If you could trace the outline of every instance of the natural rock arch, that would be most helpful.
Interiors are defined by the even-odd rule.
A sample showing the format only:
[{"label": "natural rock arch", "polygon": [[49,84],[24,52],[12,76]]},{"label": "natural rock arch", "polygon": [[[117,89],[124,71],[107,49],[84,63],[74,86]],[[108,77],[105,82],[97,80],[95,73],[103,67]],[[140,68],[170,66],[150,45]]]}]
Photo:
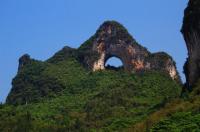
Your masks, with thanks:
[{"label": "natural rock arch", "polygon": [[95,35],[93,36],[82,45],[81,46],[78,50],[79,50],[79,58],[84,64],[86,66],[94,71],[101,70],[105,69],[105,63],[107,59],[113,56],[115,56],[121,59],[123,63],[124,67],[125,70],[129,72],[135,72],[146,71],[150,70],[163,71],[169,74],[173,79],[177,79],[178,80],[180,79],[178,73],[176,69],[175,63],[171,57],[167,54],[163,52],[153,53],[153,54],[148,51],[145,47],[143,47],[137,43],[123,26],[117,22],[113,21],[108,21],[104,23],[103,23],[97,31]]},{"label": "natural rock arch", "polygon": [[133,69],[138,70],[141,68],[143,68],[142,65],[142,61],[141,63],[140,59],[145,58],[143,57],[149,53],[144,50],[146,49],[140,50],[142,51],[138,50],[140,46],[135,45],[135,46],[131,44],[126,44],[122,39],[121,41],[119,40],[120,41],[116,44],[111,42],[102,42],[94,46],[94,50],[95,48],[97,53],[98,52],[100,55],[100,57],[94,62],[93,67],[93,71],[100,70],[106,69],[105,68],[105,64],[107,60],[111,57],[115,57],[119,58],[122,62],[125,70],[128,71],[132,71]]},{"label": "natural rock arch", "polygon": [[[107,59],[105,59],[104,65],[105,69],[110,66],[111,67],[117,68],[121,68],[124,67],[124,63],[123,63],[122,59],[116,56],[109,56],[111,57],[107,57]],[[113,62],[114,60],[116,64],[112,64]]]}]

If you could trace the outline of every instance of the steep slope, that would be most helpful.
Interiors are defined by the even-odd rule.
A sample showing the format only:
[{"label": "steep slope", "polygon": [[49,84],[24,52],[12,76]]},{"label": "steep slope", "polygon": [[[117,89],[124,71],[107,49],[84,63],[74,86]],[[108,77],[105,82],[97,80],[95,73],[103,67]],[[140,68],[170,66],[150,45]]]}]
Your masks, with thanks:
[{"label": "steep slope", "polygon": [[[73,82],[75,80],[70,80],[71,78],[67,77],[67,73],[63,75],[63,71],[59,71],[58,75],[52,75],[51,68],[57,67],[62,70],[62,64],[59,64],[64,61],[72,58],[79,62],[82,65],[81,70],[86,72],[82,74],[86,74],[87,72],[101,70],[105,69],[105,64],[108,59],[113,56],[119,57],[123,63],[124,70],[129,73],[134,73],[139,74],[143,72],[157,71],[166,73],[173,79],[180,83],[181,83],[179,75],[176,69],[176,65],[172,58],[167,53],[161,52],[151,54],[148,50],[137,43],[123,26],[117,22],[113,21],[108,21],[103,23],[94,35],[77,49],[75,49],[65,46],[61,51],[57,52],[54,56],[43,62],[32,59],[27,54],[23,56],[19,59],[19,67],[17,76],[12,81],[13,86],[7,98],[7,104],[24,104],[32,102],[36,102],[45,97],[52,97],[61,93],[65,89],[67,89],[77,82]],[[78,76],[77,77],[76,81],[80,81],[81,79],[78,71],[79,69],[74,69],[74,76]]]},{"label": "steep slope", "polygon": [[188,58],[186,64],[185,62],[184,70],[186,75],[187,83],[187,87],[191,89],[196,82],[197,82],[199,77],[200,77],[200,64],[199,66],[200,60],[199,61],[200,53],[199,51],[200,47],[200,7],[200,1],[198,0],[190,0],[188,4],[188,6],[185,10],[185,13],[183,23],[182,30],[181,30],[185,40],[188,51]]},{"label": "steep slope", "polygon": [[[142,120],[154,111],[162,106],[167,101],[180,96],[181,87],[165,73],[155,72],[146,72],[139,75],[127,73],[123,71],[106,70],[104,71],[92,72],[85,70],[83,66],[73,57],[55,64],[49,64],[47,68],[41,72],[41,78],[46,75],[56,78],[50,82],[46,83],[42,86],[37,88],[46,89],[45,85],[51,85],[56,80],[65,86],[62,92],[56,95],[51,95],[51,98],[46,98],[34,100],[35,103],[26,102],[26,105],[19,105],[15,106],[11,105],[5,105],[0,108],[0,131],[23,131],[27,129],[34,131],[89,131],[96,130],[111,131],[122,130]],[[56,94],[51,88],[48,92]],[[37,93],[32,93],[36,96],[41,96]],[[27,93],[25,88],[23,93]],[[33,96],[32,94],[27,97]]]},{"label": "steep slope", "polygon": [[192,92],[183,98],[177,98],[163,104],[163,107],[161,107],[156,111],[149,114],[147,118],[142,120],[142,121],[135,124],[132,127],[128,128],[128,131],[143,131],[150,130],[154,132],[161,131],[167,131],[165,132],[172,131],[199,131],[200,129],[200,122],[199,118],[200,114],[199,108],[200,110],[200,98],[198,94],[200,93],[199,88],[200,90],[200,81],[198,81],[195,85],[193,92]]},{"label": "steep slope", "polygon": [[[167,54],[163,52],[151,53],[145,48],[140,45],[130,36],[128,32],[120,23],[109,21],[101,25],[94,36],[93,36],[83,44],[77,50],[66,46],[52,57],[45,61],[34,60],[27,54],[23,56],[19,59],[19,67],[17,75],[13,80],[12,84],[13,86],[7,98],[5,105],[0,105],[0,131],[121,131],[131,127],[135,124],[146,119],[151,113],[164,106],[165,103],[180,96],[181,92],[181,87],[177,70],[173,59]],[[103,64],[110,56],[116,56],[123,60],[124,69],[98,69],[94,70],[92,66],[101,59],[101,52],[97,52],[96,47],[106,52]],[[133,60],[133,62],[127,64],[126,60]],[[98,42],[104,46],[101,49]],[[122,55],[120,50],[125,53]],[[126,52],[131,54],[125,54]]]},{"label": "steep slope", "polygon": [[81,60],[87,68],[91,69],[94,71],[101,70],[105,69],[105,64],[108,59],[112,57],[118,57],[122,62],[125,70],[129,72],[135,72],[135,73],[139,72],[156,70],[157,71],[162,71],[167,73],[174,79],[180,82],[180,78],[176,69],[176,67],[175,63],[172,58],[166,53],[151,53],[144,47],[138,44],[135,39],[131,36],[124,26],[117,22],[113,21],[107,21],[102,24],[93,37],[84,43],[79,49],[79,50],[83,52]]}]

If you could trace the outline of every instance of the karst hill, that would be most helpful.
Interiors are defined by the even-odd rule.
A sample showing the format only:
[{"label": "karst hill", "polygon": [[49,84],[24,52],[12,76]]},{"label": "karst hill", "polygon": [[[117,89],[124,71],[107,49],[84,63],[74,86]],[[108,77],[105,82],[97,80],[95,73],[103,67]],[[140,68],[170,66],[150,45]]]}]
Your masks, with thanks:
[{"label": "karst hill", "polygon": [[[59,71],[59,63],[67,61],[73,59],[87,72],[94,72],[99,71],[106,70],[105,65],[106,62],[109,58],[114,56],[120,58],[123,64],[123,68],[124,72],[138,74],[138,73],[153,72],[159,72],[167,75],[176,81],[180,83],[180,78],[178,73],[176,67],[174,60],[167,53],[161,52],[155,53],[151,53],[144,47],[137,43],[124,27],[119,23],[115,21],[105,21],[100,27],[94,35],[84,43],[77,49],[74,49],[66,46],[62,50],[58,52],[51,58],[44,62],[35,60],[30,58],[28,54],[23,55],[19,60],[18,74],[13,81],[13,87],[7,99],[7,103],[12,104],[18,104],[30,103],[38,97],[33,95],[33,91],[41,97],[49,96],[49,92],[57,93],[57,91],[61,92],[64,88],[67,88],[63,85],[69,81],[66,77],[65,83],[59,82],[59,78],[57,78],[53,75],[41,76],[43,72],[47,69],[51,69],[51,65],[57,65]],[[63,77],[62,72],[59,76]],[[26,93],[27,90],[31,93]]]},{"label": "karst hill", "polygon": [[[26,54],[19,59],[18,73],[12,82],[12,88],[8,96],[5,104],[0,105],[0,131],[22,132],[25,131],[41,132],[46,131],[50,132],[85,131],[129,131],[133,132],[158,131],[200,131],[200,83],[199,78],[200,74],[199,69],[199,57],[200,33],[199,29],[200,25],[200,0],[190,0],[186,9],[181,32],[182,32],[185,39],[188,50],[188,58],[184,67],[184,72],[186,76],[186,85],[182,84],[174,61],[171,56],[164,52],[151,53],[148,49],[139,44],[128,32],[126,28],[116,21],[107,21],[103,23],[91,37],[76,49],[66,46],[46,61],[41,61],[33,59],[30,55]],[[105,67],[107,60],[112,57],[118,57],[122,62],[124,67]]]}]

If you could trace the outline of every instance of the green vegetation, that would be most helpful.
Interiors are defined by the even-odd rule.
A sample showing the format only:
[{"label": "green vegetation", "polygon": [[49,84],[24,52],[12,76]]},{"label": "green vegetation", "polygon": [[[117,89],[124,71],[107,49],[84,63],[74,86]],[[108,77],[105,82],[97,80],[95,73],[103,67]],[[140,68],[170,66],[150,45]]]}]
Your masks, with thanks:
[{"label": "green vegetation", "polygon": [[200,80],[194,87],[193,91],[189,94],[188,99],[185,100],[180,102],[178,105],[181,106],[182,104],[182,110],[180,111],[177,110],[173,113],[157,123],[153,126],[152,131],[162,131],[168,129],[166,130],[173,131],[199,131],[200,129],[200,110],[199,112],[200,106],[200,99],[199,95],[200,85]]},{"label": "green vegetation", "polygon": [[200,85],[200,81],[199,81],[194,88],[194,90],[190,93],[184,93],[184,97],[180,98],[174,99],[164,104],[164,106],[160,108],[156,111],[152,113],[146,118],[140,122],[136,123],[127,130],[134,131],[144,131],[149,130],[157,132],[160,131],[164,132],[173,131],[177,132],[198,131],[200,130],[200,119],[199,121],[200,114],[200,110],[199,112],[200,106],[200,99],[199,95]]},{"label": "green vegetation", "polygon": [[171,117],[164,120],[162,120],[151,129],[151,130],[156,132],[161,131],[176,131],[178,132],[183,131],[187,132],[191,131],[200,130],[200,113],[184,112],[180,112],[173,114]]},{"label": "green vegetation", "polygon": [[[152,113],[163,106],[168,101],[180,96],[181,87],[167,75],[165,73],[153,72],[146,72],[139,75],[126,73],[122,70],[117,71],[111,69],[103,71],[91,72],[87,70],[73,57],[66,57],[62,59],[63,55],[57,54],[54,59],[51,59],[46,62],[34,61],[24,67],[13,81],[15,87],[9,96],[7,102],[10,104],[0,105],[0,131],[17,131],[21,132],[26,131],[104,131],[122,131],[147,118]],[[57,62],[55,58],[60,58]]]},{"label": "green vegetation", "polygon": [[90,68],[90,64],[91,64],[96,60],[99,58],[99,54],[96,52],[92,50],[91,51],[93,44],[93,43],[95,40],[95,38],[96,34],[82,44],[78,49],[77,52],[77,57],[80,63],[81,62],[84,60],[86,62],[88,62],[88,64],[84,64],[85,66]]},{"label": "green vegetation", "polygon": [[[185,93],[181,95],[185,98],[180,98],[182,89],[179,80],[172,80],[166,72],[157,69],[164,67],[165,61],[172,57],[162,52],[151,54],[146,49],[141,46],[131,37],[126,29],[119,23],[113,21],[109,21],[104,23],[94,35],[77,49],[65,47],[51,58],[44,62],[31,59],[29,55],[24,55],[20,60],[20,66],[17,76],[12,80],[13,87],[6,101],[6,104],[0,104],[0,131],[23,132],[43,132],[48,131],[52,132],[73,131],[123,131],[182,131],[186,130],[199,129],[200,103],[200,98],[197,96],[200,92],[198,87],[192,91],[194,93]],[[124,71],[122,67],[107,66],[107,70],[93,72],[85,67],[90,69],[92,64],[100,55],[92,50],[94,41],[103,41],[98,38],[99,34],[105,35],[105,29],[114,28],[114,32],[108,40],[112,43],[116,43],[116,38],[137,45],[141,50],[145,50],[150,57],[146,58],[159,64],[151,71],[145,71],[138,73],[128,73]]]}]

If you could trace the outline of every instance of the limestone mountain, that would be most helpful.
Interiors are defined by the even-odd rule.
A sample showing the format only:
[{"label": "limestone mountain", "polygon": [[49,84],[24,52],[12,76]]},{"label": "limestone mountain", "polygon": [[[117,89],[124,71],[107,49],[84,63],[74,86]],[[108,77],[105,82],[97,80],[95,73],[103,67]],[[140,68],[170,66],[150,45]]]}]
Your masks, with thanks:
[{"label": "limestone mountain", "polygon": [[[104,22],[93,36],[85,42],[77,49],[66,46],[52,57],[45,61],[40,61],[33,59],[27,54],[23,55],[19,60],[19,65],[18,72],[12,83],[12,88],[6,101],[6,104],[0,104],[0,131],[22,132],[26,131],[41,132],[45,131],[52,132],[72,131],[75,132],[81,131],[85,132],[96,131],[112,131],[149,132],[147,131],[156,132],[160,131],[167,132],[176,131],[181,132],[200,131],[200,79],[199,53],[200,33],[200,0],[190,0],[186,9],[182,29],[188,50],[188,58],[185,64],[184,69],[186,76],[187,91],[180,83],[178,74],[175,63],[169,55],[163,52],[151,53],[144,47],[139,44],[135,40],[122,25],[114,21],[110,21]],[[113,56],[118,57],[123,62],[123,68],[106,67],[105,64],[108,59]]]},{"label": "limestone mountain", "polygon": [[190,0],[188,4],[188,6],[185,10],[185,12],[182,29],[181,31],[182,31],[184,37],[188,51],[188,58],[185,64],[184,69],[186,75],[187,83],[187,87],[189,88],[193,87],[200,77],[200,51],[199,53],[200,45],[200,1],[198,0]]},{"label": "limestone mountain", "polygon": [[[155,53],[150,53],[146,48],[142,46],[137,43],[123,26],[117,22],[113,21],[107,21],[102,24],[94,36],[79,48],[79,49],[84,50],[88,50],[86,51],[90,53],[88,54],[83,54],[83,60],[84,64],[94,71],[99,70],[105,69],[105,64],[108,59],[113,56],[117,57],[121,59],[124,65],[124,69],[129,72],[133,71],[135,72],[146,71],[150,70],[163,71],[167,73],[174,79],[179,80],[178,72],[177,72],[175,64],[172,58],[167,54],[163,52]],[[92,53],[96,55],[91,55]]]},{"label": "limestone mountain", "polygon": [[180,79],[175,63],[171,57],[167,53],[161,52],[155,53],[151,53],[145,48],[137,43],[128,32],[120,23],[113,21],[105,21],[100,27],[94,35],[88,40],[81,45],[78,49],[74,49],[66,46],[62,50],[58,52],[52,57],[46,61],[43,62],[32,59],[27,54],[23,56],[19,59],[19,65],[18,74],[13,80],[13,86],[7,98],[7,103],[12,104],[22,104],[38,100],[41,97],[51,96],[51,94],[56,94],[60,92],[65,88],[65,84],[61,83],[60,80],[50,75],[43,75],[42,73],[52,65],[58,64],[63,61],[73,58],[74,59],[84,66],[85,70],[93,71],[104,70],[106,61],[111,57],[115,56],[122,60],[123,64],[124,70],[129,73],[139,73],[151,71],[155,71],[162,72],[167,74],[174,80],[180,83]]}]

